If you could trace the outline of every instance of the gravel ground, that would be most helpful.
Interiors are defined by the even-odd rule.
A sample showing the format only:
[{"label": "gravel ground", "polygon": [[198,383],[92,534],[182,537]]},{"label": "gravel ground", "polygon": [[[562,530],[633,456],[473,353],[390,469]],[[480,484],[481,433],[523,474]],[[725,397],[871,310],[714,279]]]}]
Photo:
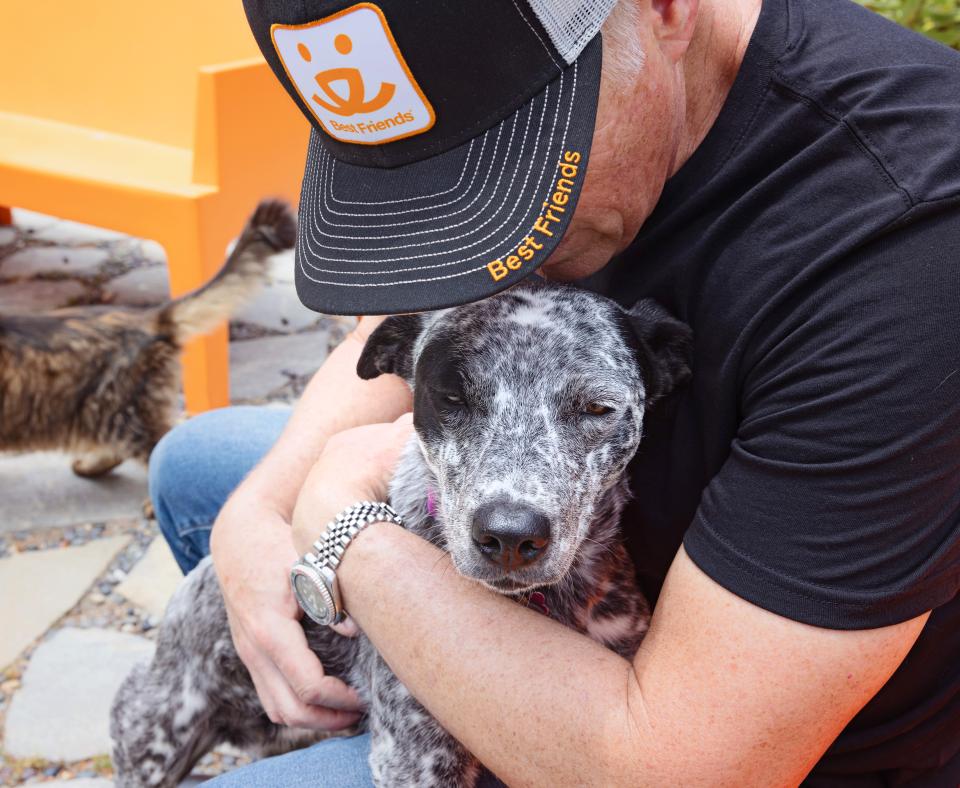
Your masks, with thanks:
[{"label": "gravel ground", "polygon": [[[0,730],[4,725],[6,711],[13,694],[21,686],[21,678],[37,645],[63,626],[117,630],[155,640],[158,622],[155,618],[114,592],[114,588],[123,580],[159,533],[155,521],[140,519],[88,524],[66,528],[38,529],[7,534],[0,542],[0,557],[14,553],[77,546],[105,537],[124,535],[131,536],[131,543],[118,554],[79,602],[28,648],[19,658],[0,675]],[[30,783],[53,782],[75,778],[112,777],[112,765],[107,755],[70,763],[56,763],[38,759],[15,760],[0,749],[0,786],[15,786]],[[250,761],[248,757],[223,753],[211,753],[202,760],[194,770],[194,775],[213,776]]]}]

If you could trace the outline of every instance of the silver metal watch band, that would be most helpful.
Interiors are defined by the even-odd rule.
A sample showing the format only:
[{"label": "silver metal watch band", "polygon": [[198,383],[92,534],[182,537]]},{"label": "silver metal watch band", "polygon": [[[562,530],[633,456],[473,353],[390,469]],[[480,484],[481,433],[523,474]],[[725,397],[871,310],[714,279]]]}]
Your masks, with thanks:
[{"label": "silver metal watch band", "polygon": [[347,614],[342,605],[336,571],[347,547],[355,536],[369,524],[384,521],[404,526],[402,519],[393,508],[386,503],[364,501],[347,508],[328,524],[325,533],[313,544],[313,551],[307,553],[292,567],[290,576],[293,591],[300,605],[310,618],[322,625],[329,625],[341,622]]},{"label": "silver metal watch band", "polygon": [[362,501],[342,511],[334,520],[329,523],[323,535],[314,543],[315,561],[318,566],[328,566],[335,571],[348,545],[363,528],[374,522],[391,522],[403,526],[403,520],[389,504],[382,502]]}]

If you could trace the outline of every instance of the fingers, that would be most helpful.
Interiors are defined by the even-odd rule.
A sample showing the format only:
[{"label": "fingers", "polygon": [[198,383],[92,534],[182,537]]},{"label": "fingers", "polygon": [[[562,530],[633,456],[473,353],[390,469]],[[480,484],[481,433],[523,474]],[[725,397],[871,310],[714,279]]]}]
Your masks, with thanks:
[{"label": "fingers", "polygon": [[348,614],[344,621],[339,624],[335,624],[330,627],[339,634],[344,637],[352,638],[357,637],[360,633],[360,629],[353,619]]},{"label": "fingers", "polygon": [[413,431],[413,419],[412,414],[404,414],[392,423],[381,425],[375,438],[378,449],[377,458],[383,472],[391,476],[394,468]]},{"label": "fingers", "polygon": [[228,605],[228,616],[237,652],[247,669],[264,710],[271,721],[286,726],[334,732],[353,726],[360,718],[361,707],[357,693],[337,678],[325,675],[319,659],[309,648],[302,628],[296,620],[262,610],[255,623],[249,626],[231,612]]},{"label": "fingers", "polygon": [[270,720],[276,724],[292,727],[334,732],[354,725],[361,718],[359,713],[310,705],[299,699],[294,693],[280,672],[269,660],[257,663],[259,669],[250,671],[254,686]]},{"label": "fingers", "polygon": [[393,430],[393,442],[397,455],[403,449],[414,429],[412,412],[403,415],[393,422],[392,426]]},{"label": "fingers", "polygon": [[363,708],[356,692],[340,679],[326,674],[319,659],[309,648],[300,625],[294,622],[283,622],[282,626],[274,626],[274,636],[265,645],[269,656],[293,693],[302,703],[355,713]]}]

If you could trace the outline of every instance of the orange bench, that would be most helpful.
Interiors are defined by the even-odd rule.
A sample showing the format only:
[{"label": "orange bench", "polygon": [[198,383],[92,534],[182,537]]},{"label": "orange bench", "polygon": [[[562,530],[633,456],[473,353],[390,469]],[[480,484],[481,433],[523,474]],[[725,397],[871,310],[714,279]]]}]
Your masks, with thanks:
[{"label": "orange bench", "polygon": [[[22,207],[159,241],[167,253],[172,294],[177,295],[199,286],[218,269],[227,245],[261,196],[278,195],[296,201],[310,127],[266,66],[247,26],[239,0],[168,0],[162,4],[114,0],[5,2],[0,34],[0,223],[10,223],[9,206]],[[184,386],[188,410],[196,412],[229,404],[227,335],[225,327],[189,346],[184,352]]]}]

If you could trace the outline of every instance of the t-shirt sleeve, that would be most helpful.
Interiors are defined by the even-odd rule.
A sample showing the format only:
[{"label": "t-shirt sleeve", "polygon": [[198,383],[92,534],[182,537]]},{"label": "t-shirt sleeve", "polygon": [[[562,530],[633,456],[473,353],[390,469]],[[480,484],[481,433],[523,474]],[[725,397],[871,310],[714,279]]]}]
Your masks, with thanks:
[{"label": "t-shirt sleeve", "polygon": [[907,224],[844,260],[811,272],[810,278],[784,293],[772,315],[754,328],[742,360],[739,428],[725,464],[704,490],[698,510],[683,542],[687,553],[709,576],[742,598],[787,618],[836,630],[884,627],[915,617],[952,599],[960,590],[960,213],[956,209]]}]

